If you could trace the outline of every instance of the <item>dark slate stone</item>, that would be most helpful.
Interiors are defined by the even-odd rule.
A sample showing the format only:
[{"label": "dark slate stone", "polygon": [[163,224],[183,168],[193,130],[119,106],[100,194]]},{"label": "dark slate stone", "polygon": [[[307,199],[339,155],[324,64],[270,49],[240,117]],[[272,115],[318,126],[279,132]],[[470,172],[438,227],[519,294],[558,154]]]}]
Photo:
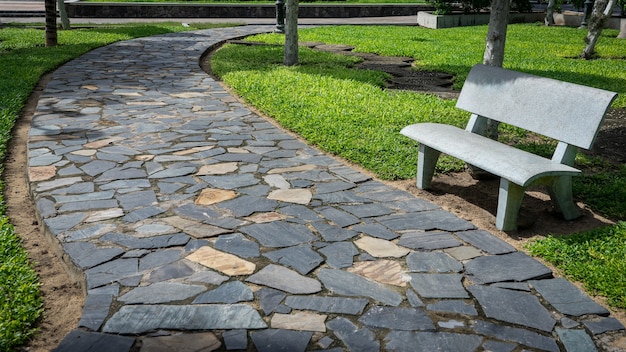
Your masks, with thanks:
[{"label": "dark slate stone", "polygon": [[588,314],[603,315],[609,315],[609,311],[594,301],[586,295],[579,289],[567,280],[562,278],[554,278],[556,279],[531,281],[530,283],[545,300],[561,313],[572,316],[580,316]]},{"label": "dark slate stone", "polygon": [[278,211],[282,214],[294,217],[301,220],[308,221],[312,221],[321,220],[318,214],[307,207],[302,205],[286,205],[288,206],[281,207]]},{"label": "dark slate stone", "polygon": [[264,330],[251,332],[251,338],[258,352],[278,352],[282,351],[287,352],[292,352],[305,351],[314,332],[297,331],[278,329],[268,329]]},{"label": "dark slate stone", "polygon": [[43,219],[48,218],[53,216],[57,214],[56,208],[55,205],[56,203],[46,198],[41,198],[36,201],[36,205],[38,212]]},{"label": "dark slate stone", "polygon": [[534,328],[547,332],[551,332],[554,327],[556,322],[550,313],[540,302],[536,296],[528,293],[503,289],[491,286],[485,286],[475,285],[467,288],[478,301],[484,313],[487,317],[496,319],[502,321]]},{"label": "dark slate stone", "polygon": [[316,186],[315,192],[318,194],[330,193],[334,192],[343,191],[356,187],[355,183],[350,182],[338,181],[333,182],[329,182],[319,183]]},{"label": "dark slate stone", "polygon": [[124,234],[116,233],[108,233],[100,237],[100,241],[115,243],[130,249],[147,249],[162,248],[185,245],[189,240],[189,236],[182,234],[165,235],[152,237],[140,238]]},{"label": "dark slate stone", "polygon": [[599,318],[587,320],[583,321],[583,323],[588,330],[594,335],[601,334],[608,331],[613,331],[624,330],[624,327],[619,320],[611,317],[605,318]]},{"label": "dark slate stone", "polygon": [[327,207],[323,208],[320,208],[316,210],[327,219],[338,225],[340,227],[345,227],[359,223],[360,219],[344,211],[331,207]]},{"label": "dark slate stone", "polygon": [[427,310],[432,311],[460,314],[472,316],[478,315],[478,313],[474,306],[465,302],[461,300],[444,300],[438,302],[427,305]]},{"label": "dark slate stone", "polygon": [[350,191],[341,191],[337,192],[322,194],[316,194],[313,198],[321,201],[326,204],[345,204],[366,203],[371,202],[371,200],[357,195]]},{"label": "dark slate stone", "polygon": [[251,329],[263,329],[268,327],[255,309],[246,304],[184,305],[127,305],[123,306],[107,320],[102,330],[109,333],[139,334],[160,329],[180,329],[184,326],[186,330]]},{"label": "dark slate stone", "polygon": [[580,329],[573,330],[569,329],[556,328],[556,332],[564,346],[567,352],[590,352],[597,351],[596,345],[588,334],[584,330]]},{"label": "dark slate stone", "polygon": [[324,260],[317,252],[313,251],[309,244],[303,244],[301,245],[285,248],[265,253],[262,255],[277,263],[293,268],[301,274],[305,275],[320,265]]},{"label": "dark slate stone", "polygon": [[469,296],[462,283],[463,275],[459,274],[409,274],[411,278],[410,284],[422,298],[468,298]]},{"label": "dark slate stone", "polygon": [[334,297],[330,296],[288,296],[285,302],[286,305],[294,309],[301,310],[308,310],[326,313],[347,314],[355,315],[360,314],[369,302],[367,299],[357,298]]},{"label": "dark slate stone", "polygon": [[512,246],[488,232],[483,230],[471,230],[469,231],[457,232],[456,235],[473,246],[493,255],[511,253],[517,250]]},{"label": "dark slate stone", "polygon": [[402,297],[399,293],[380,284],[355,274],[340,270],[323,268],[319,270],[318,277],[322,282],[326,288],[337,294],[341,295],[361,297],[369,297],[386,305],[397,306],[402,302]]},{"label": "dark slate stone", "polygon": [[85,211],[116,208],[118,204],[116,200],[110,199],[112,200],[93,200],[74,202],[67,203],[62,205],[58,210],[61,213],[72,212],[81,210]]},{"label": "dark slate stone", "polygon": [[239,281],[233,281],[221,285],[217,288],[204,293],[197,297],[192,303],[195,304],[228,303],[236,303],[240,302],[251,301],[254,299],[252,290],[247,286]]},{"label": "dark slate stone", "polygon": [[449,248],[461,246],[463,244],[449,233],[440,231],[430,231],[428,232],[416,231],[404,233],[398,242],[398,245],[417,250],[431,250]]},{"label": "dark slate stone", "polygon": [[222,333],[222,337],[227,350],[244,350],[247,348],[248,344],[247,331],[245,330],[229,330]]},{"label": "dark slate stone", "polygon": [[581,324],[576,321],[566,317],[562,317],[560,321],[563,328],[570,329],[580,326],[580,325]]},{"label": "dark slate stone", "polygon": [[181,259],[184,252],[182,249],[169,249],[165,250],[156,251],[145,256],[140,259],[139,266],[140,271],[152,269],[164,265],[172,263]]},{"label": "dark slate stone", "polygon": [[85,218],[86,214],[84,213],[73,213],[66,215],[62,215],[45,219],[44,221],[51,233],[55,236],[70,229],[81,222]]},{"label": "dark slate stone", "polygon": [[400,235],[396,233],[391,231],[385,227],[379,224],[368,223],[370,224],[357,225],[351,228],[357,232],[364,233],[371,236],[388,240],[392,240],[400,236]]},{"label": "dark slate stone", "polygon": [[459,231],[474,229],[474,225],[467,221],[461,219],[449,212],[442,210],[434,210],[430,211],[415,212],[401,215],[392,215],[376,218],[380,223],[389,228],[396,231],[415,230],[438,230],[454,232]]},{"label": "dark slate stone", "polygon": [[423,301],[419,298],[419,297],[413,290],[407,289],[406,293],[406,297],[409,303],[412,307],[423,307],[424,305]]},{"label": "dark slate stone", "polygon": [[235,189],[243,187],[252,186],[260,183],[259,179],[255,178],[253,174],[242,174],[238,175],[216,176],[204,176],[199,178],[205,181],[213,187],[221,189]]},{"label": "dark slate stone", "polygon": [[93,177],[113,168],[118,164],[110,161],[95,160],[81,166],[80,169],[88,175]]},{"label": "dark slate stone", "polygon": [[465,352],[476,351],[482,342],[482,337],[477,335],[469,335],[456,333],[442,332],[421,332],[399,331],[391,331],[385,338],[385,351],[416,351],[416,347],[421,351],[446,351]]},{"label": "dark slate stone", "polygon": [[407,330],[411,331],[415,330],[426,331],[430,331],[435,330],[435,326],[426,312],[421,308],[406,308],[392,307],[374,306],[359,318],[359,322],[367,326],[375,328],[386,328],[394,330]]},{"label": "dark slate stone", "polygon": [[422,199],[410,198],[412,199],[399,200],[391,201],[384,204],[389,207],[406,212],[417,212],[433,210],[440,209],[440,207],[428,201]]},{"label": "dark slate stone", "polygon": [[326,263],[331,267],[336,269],[348,267],[352,267],[353,263],[354,256],[360,252],[358,250],[352,242],[334,242],[318,250],[326,257]]},{"label": "dark slate stone", "polygon": [[206,221],[212,218],[218,218],[222,215],[216,211],[209,208],[200,206],[193,204],[187,204],[180,206],[173,209],[176,214],[181,216],[187,218],[193,219],[201,221]]},{"label": "dark slate stone", "polygon": [[190,276],[195,272],[192,268],[188,266],[185,262],[181,260],[161,267],[156,269],[149,274],[148,281],[153,283],[156,282],[166,281],[177,278],[182,278]]},{"label": "dark slate stone", "polygon": [[86,269],[106,262],[116,257],[125,252],[125,251],[117,247],[97,247],[93,244],[88,242],[71,242],[63,245],[64,250],[81,269]]},{"label": "dark slate stone", "polygon": [[258,240],[262,246],[275,248],[278,247],[288,247],[300,244],[313,242],[318,239],[307,227],[303,225],[277,221],[268,223],[254,224],[247,226],[241,228],[241,232]]},{"label": "dark slate stone", "polygon": [[322,237],[325,241],[332,242],[345,241],[354,237],[358,235],[358,232],[351,230],[332,225],[325,222],[313,222],[312,224],[314,228]]},{"label": "dark slate stone", "polygon": [[130,351],[135,342],[134,338],[130,337],[77,330],[72,330],[69,334],[65,336],[59,345],[51,351],[58,352],[71,352],[78,351],[101,352],[115,351],[122,352]]},{"label": "dark slate stone", "polygon": [[329,329],[333,331],[334,335],[338,337],[347,347],[349,351],[370,352],[378,352],[380,349],[380,345],[376,338],[375,334],[370,329],[364,328],[360,329],[344,317],[337,317],[326,324]]},{"label": "dark slate stone", "polygon": [[122,218],[124,222],[132,223],[147,219],[165,212],[166,210],[156,206],[149,206],[137,209],[130,212]]},{"label": "dark slate stone", "polygon": [[148,304],[165,303],[184,300],[196,295],[206,290],[205,286],[197,285],[191,285],[172,282],[159,282],[146,286],[137,287],[118,298],[118,300],[127,304]]},{"label": "dark slate stone", "polygon": [[512,343],[503,342],[497,341],[489,340],[483,343],[483,347],[485,351],[494,352],[510,352],[514,350],[517,346],[516,344]]},{"label": "dark slate stone", "polygon": [[489,336],[504,341],[513,341],[524,345],[530,347],[546,351],[557,352],[560,350],[556,342],[553,338],[539,334],[529,330],[501,325],[499,325],[479,320],[475,322],[473,328],[476,333]]},{"label": "dark slate stone", "polygon": [[249,277],[246,281],[278,289],[293,294],[306,294],[321,292],[321,285],[319,281],[301,275],[296,272],[282,266],[271,264],[265,267],[253,275]]},{"label": "dark slate stone", "polygon": [[463,265],[458,261],[454,259],[445,253],[441,252],[411,252],[406,259],[407,265],[410,271],[416,272],[435,273],[458,272],[463,271]]},{"label": "dark slate stone", "polygon": [[134,192],[126,194],[118,195],[117,198],[120,204],[125,211],[129,211],[139,207],[148,207],[157,202],[157,200],[155,192],[151,190],[143,191]]},{"label": "dark slate stone", "polygon": [[291,307],[287,306],[283,304],[279,304],[274,310],[275,313],[284,314],[290,314],[292,310]]},{"label": "dark slate stone", "polygon": [[395,211],[381,204],[377,203],[371,203],[373,204],[347,205],[340,206],[341,209],[350,213],[359,218],[364,218],[380,216],[392,214]]},{"label": "dark slate stone", "polygon": [[260,288],[256,293],[259,299],[261,308],[266,315],[270,315],[282,301],[286,295],[284,292],[275,289],[269,288]]},{"label": "dark slate stone", "polygon": [[492,286],[507,289],[520,291],[529,292],[531,291],[530,287],[527,282],[497,282],[493,284],[490,285]]},{"label": "dark slate stone", "polygon": [[132,179],[145,178],[148,176],[145,170],[137,168],[130,168],[126,169],[122,168],[116,168],[103,172],[95,181],[96,183],[100,183],[113,181],[117,180]]},{"label": "dark slate stone", "polygon": [[549,268],[527,255],[521,252],[516,252],[508,254],[492,256],[486,256],[475,258],[465,263],[466,273],[468,277],[476,283],[482,284],[498,282],[515,281],[519,282],[533,279],[552,278],[552,272]]},{"label": "dark slate stone", "polygon": [[112,283],[122,279],[136,276],[139,274],[138,267],[139,267],[138,260],[139,259],[134,258],[130,259],[117,259],[89,269],[85,271],[87,282],[87,288],[90,289]]},{"label": "dark slate stone", "polygon": [[235,217],[242,217],[249,216],[256,212],[270,212],[275,210],[278,205],[277,201],[269,199],[265,197],[244,196],[240,196],[234,199],[218,203],[217,206],[224,209],[228,209]]},{"label": "dark slate stone", "polygon": [[113,294],[88,294],[86,297],[82,312],[81,318],[78,325],[89,329],[93,331],[98,331],[105,319],[109,314],[110,307],[113,299]]},{"label": "dark slate stone", "polygon": [[234,234],[222,235],[218,237],[215,243],[215,249],[233,254],[243,258],[249,258],[258,257],[260,253],[259,245],[255,242],[251,241],[247,239],[243,235],[239,233]]},{"label": "dark slate stone", "polygon": [[148,176],[149,179],[157,178],[160,179],[169,178],[187,175],[191,174],[196,172],[196,167],[190,166],[185,167],[171,167],[161,171],[156,172]]}]

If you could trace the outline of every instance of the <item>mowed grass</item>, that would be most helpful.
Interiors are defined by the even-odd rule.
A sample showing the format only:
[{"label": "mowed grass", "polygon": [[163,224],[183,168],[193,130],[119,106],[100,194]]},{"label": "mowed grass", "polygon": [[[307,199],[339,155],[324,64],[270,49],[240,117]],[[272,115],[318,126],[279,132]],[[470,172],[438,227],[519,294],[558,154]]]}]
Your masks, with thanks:
[{"label": "mowed grass", "polygon": [[[215,54],[211,61],[212,70],[250,103],[320,148],[358,164],[386,180],[415,178],[416,158],[416,144],[399,134],[401,127],[418,122],[435,122],[464,127],[470,115],[454,108],[455,102],[426,94],[384,90],[384,72],[354,70],[357,58],[314,51],[304,47],[300,49],[300,65],[288,68],[282,65],[282,47],[227,45]],[[504,66],[516,70],[618,92],[619,96],[613,104],[614,108],[626,108],[626,54],[622,40],[616,39],[617,31],[605,30],[597,45],[598,59],[587,61],[576,58],[584,46],[583,39],[586,33],[577,29],[529,24],[509,25]],[[434,30],[414,27],[366,26],[332,26],[299,30],[299,41],[351,45],[358,51],[390,56],[405,56],[414,58],[417,69],[452,73],[456,76],[455,87],[460,89],[472,65],[482,62],[487,26]],[[626,244],[623,237],[625,227],[621,224],[597,230],[592,234],[580,234],[537,241],[532,252],[552,262],[573,278],[582,281],[591,293],[606,296],[610,304],[625,309],[623,297],[626,280],[623,267]],[[584,172],[584,176],[574,178],[574,194],[594,210],[616,221],[626,219],[626,167],[580,153],[575,162]],[[500,131],[501,141],[550,157],[555,145],[554,141],[530,136],[518,129],[503,125]],[[461,171],[464,166],[460,161],[445,157],[438,163],[437,172]],[[265,34],[247,39],[281,45],[283,36],[275,34]],[[569,237],[581,251],[594,254],[586,257],[567,249]],[[568,270],[568,263],[577,262],[579,267],[588,268],[575,275]],[[572,260],[563,260],[563,252],[571,256]],[[594,242],[583,240],[593,236]],[[591,262],[590,257],[603,259]]]},{"label": "mowed grass", "polygon": [[[139,37],[180,31],[216,27],[211,24],[192,24],[188,27],[184,27],[179,23],[152,23],[109,26],[99,26],[95,28],[66,31],[58,31],[59,46],[50,48],[44,47],[44,32],[40,30],[9,26],[0,30],[0,96],[0,160],[4,163],[12,128],[31,92],[43,74],[74,58],[95,48],[114,42]],[[2,193],[0,192],[0,351],[11,351],[14,347],[26,342],[36,333],[35,324],[44,312],[39,288],[40,284],[27,253],[23,248],[19,237],[6,215]],[[228,23],[216,26],[229,26]],[[0,182],[0,191],[4,185]]]}]

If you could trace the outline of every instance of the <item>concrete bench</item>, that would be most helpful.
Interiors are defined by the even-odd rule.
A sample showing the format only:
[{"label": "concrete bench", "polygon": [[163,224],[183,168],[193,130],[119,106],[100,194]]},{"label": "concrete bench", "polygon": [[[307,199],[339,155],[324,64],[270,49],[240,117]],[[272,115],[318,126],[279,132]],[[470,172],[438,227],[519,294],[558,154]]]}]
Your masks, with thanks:
[{"label": "concrete bench", "polygon": [[[431,123],[420,123],[404,127],[400,133],[419,142],[417,181],[417,188],[426,189],[430,187],[438,157],[442,152],[500,177],[500,185],[496,221],[496,227],[504,231],[517,230],[517,218],[526,188],[533,183],[547,186],[549,194],[565,219],[570,220],[580,216],[580,212],[573,201],[571,177],[580,173],[573,165],[578,148],[590,149],[606,113],[617,93],[484,65],[476,65],[471,70],[461,91],[456,107],[472,113],[465,130],[450,125]],[[559,142],[551,159],[520,150],[483,136],[487,119],[492,119],[543,135]]]}]

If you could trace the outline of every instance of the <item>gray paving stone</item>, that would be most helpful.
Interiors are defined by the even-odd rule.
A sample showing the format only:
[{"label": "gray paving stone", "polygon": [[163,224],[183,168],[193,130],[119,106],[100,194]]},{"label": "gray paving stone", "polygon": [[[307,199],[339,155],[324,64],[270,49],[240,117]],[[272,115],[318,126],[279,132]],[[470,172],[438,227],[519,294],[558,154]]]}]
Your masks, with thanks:
[{"label": "gray paving stone", "polygon": [[474,306],[465,302],[461,300],[443,300],[438,302],[427,305],[427,310],[432,311],[460,314],[472,316],[477,316],[478,313]]},{"label": "gray paving stone", "polygon": [[379,224],[371,223],[367,223],[365,224],[352,226],[353,231],[364,233],[371,236],[388,240],[392,240],[400,236],[399,234],[391,231],[385,227]]},{"label": "gray paving stone", "polygon": [[483,343],[482,347],[483,347],[485,351],[492,352],[510,352],[514,350],[517,346],[513,343],[502,342],[498,341],[488,340]]},{"label": "gray paving stone", "polygon": [[125,211],[130,211],[136,208],[141,207],[148,207],[153,205],[157,200],[155,192],[151,190],[145,190],[147,191],[142,191],[116,196],[120,204]]},{"label": "gray paving stone", "polygon": [[324,260],[317,252],[313,251],[308,243],[296,246],[289,247],[265,253],[263,255],[276,263],[293,268],[302,275],[306,275],[321,264]]},{"label": "gray paving stone", "polygon": [[475,227],[471,223],[461,219],[446,211],[440,210],[432,210],[428,211],[414,212],[406,214],[385,216],[377,218],[380,223],[389,228],[396,231],[415,230],[440,230],[453,232],[474,229]]},{"label": "gray paving stone", "polygon": [[375,334],[370,329],[364,328],[360,328],[360,329],[344,317],[337,317],[327,323],[327,327],[346,345],[349,351],[370,352],[376,352],[380,350],[380,345],[376,338]]},{"label": "gray paving stone", "polygon": [[79,212],[65,215],[61,215],[51,218],[43,219],[46,225],[51,233],[56,236],[72,228],[82,222],[82,220],[86,217],[86,213]]},{"label": "gray paving stone", "polygon": [[213,218],[219,218],[220,214],[216,211],[211,209],[193,204],[185,204],[175,208],[174,212],[179,215],[186,218],[198,220],[203,222],[209,220]]},{"label": "gray paving stone", "polygon": [[620,321],[612,317],[596,317],[583,321],[584,326],[594,335],[598,335],[609,331],[613,331],[624,330],[624,326],[622,325]]},{"label": "gray paving stone", "polygon": [[146,270],[152,269],[175,262],[183,258],[184,252],[182,249],[175,248],[177,249],[167,249],[156,251],[145,256],[140,258],[139,265],[139,270],[143,271]]},{"label": "gray paving stone", "polygon": [[356,187],[356,184],[351,182],[339,181],[332,182],[326,182],[317,184],[314,191],[318,194],[330,193],[347,190]]},{"label": "gray paving stone", "polygon": [[411,252],[406,259],[407,265],[410,271],[417,272],[434,273],[461,272],[463,269],[463,265],[458,261],[443,252]]},{"label": "gray paving stone", "polygon": [[244,196],[240,196],[231,200],[221,202],[216,205],[220,208],[227,209],[236,217],[242,217],[249,216],[256,212],[270,212],[275,210],[278,206],[278,202],[264,197]]},{"label": "gray paving stone", "polygon": [[545,300],[561,313],[572,316],[580,316],[588,314],[605,315],[609,315],[609,311],[594,301],[586,295],[578,288],[568,281],[562,278],[554,278],[556,279],[530,281],[530,283]]},{"label": "gray paving stone", "polygon": [[137,168],[121,169],[123,168],[114,168],[103,172],[102,174],[95,179],[95,183],[112,182],[110,181],[129,179],[134,179],[147,178],[147,174],[145,170]]},{"label": "gray paving stone", "polygon": [[421,332],[399,331],[391,331],[385,338],[385,351],[392,351],[456,351],[460,352],[467,351],[475,351],[481,345],[482,336],[443,332]]},{"label": "gray paving stone", "polygon": [[118,300],[127,304],[153,304],[166,303],[185,300],[207,290],[204,286],[198,285],[192,285],[170,282],[158,282],[147,286],[137,287],[118,298]]},{"label": "gray paving stone", "polygon": [[223,333],[222,336],[223,337],[225,346],[227,350],[245,350],[248,345],[248,339],[246,330],[228,330]]},{"label": "gray paving stone", "polygon": [[564,346],[567,352],[590,352],[597,351],[595,344],[591,338],[584,330],[580,329],[569,329],[555,328],[556,332]]},{"label": "gray paving stone", "polygon": [[326,258],[326,263],[332,268],[338,269],[342,268],[351,267],[353,264],[354,256],[360,253],[359,252],[355,245],[351,242],[334,242],[318,250],[323,254]]},{"label": "gray paving stone", "polygon": [[477,300],[486,316],[492,318],[502,321],[533,328],[548,332],[552,332],[556,322],[550,313],[540,302],[536,296],[528,293],[503,289],[491,286],[469,286],[468,289]]},{"label": "gray paving stone", "polygon": [[38,213],[43,219],[55,216],[57,213],[55,205],[55,202],[45,198],[40,198],[35,202]]},{"label": "gray paving stone", "polygon": [[288,205],[281,207],[278,211],[282,214],[290,216],[306,221],[316,221],[321,219],[319,215],[305,206],[301,205]]},{"label": "gray paving stone", "polygon": [[241,228],[241,232],[254,238],[260,242],[262,246],[273,248],[288,247],[296,245],[315,241],[317,238],[306,226],[279,221],[275,221],[273,222],[249,225]]},{"label": "gray paving stone", "polygon": [[147,280],[152,283],[171,280],[172,279],[185,278],[190,276],[194,274],[194,270],[181,260],[182,261],[177,261],[167,265],[162,266],[152,271],[149,275]]},{"label": "gray paving stone", "polygon": [[237,256],[245,258],[251,258],[260,256],[260,252],[259,245],[256,243],[247,239],[243,235],[239,233],[234,233],[236,234],[220,235],[215,243],[215,249],[237,255]]},{"label": "gray paving stone", "polygon": [[371,204],[347,205],[340,206],[341,209],[355,216],[360,219],[379,216],[388,215],[393,213],[395,211],[381,204]]},{"label": "gray paving stone", "polygon": [[406,293],[406,297],[409,303],[412,307],[422,307],[426,305],[423,302],[419,297],[413,290],[409,289],[407,289]]},{"label": "gray paving stone", "polygon": [[135,341],[135,339],[131,337],[99,333],[95,332],[88,332],[75,329],[65,336],[61,342],[53,351],[58,352],[69,352],[80,351],[101,352],[116,351],[123,352],[130,351]]},{"label": "gray paving stone", "polygon": [[430,250],[450,248],[460,246],[463,244],[448,232],[434,231],[423,232],[421,231],[412,231],[404,233],[398,242],[398,245],[417,250]]},{"label": "gray paving stone", "polygon": [[223,305],[218,304],[214,305],[127,305],[120,308],[105,324],[102,330],[108,333],[139,334],[159,329],[211,330],[224,329],[265,329],[267,325],[253,308],[244,304],[229,304]]},{"label": "gray paving stone", "polygon": [[547,267],[536,260],[521,252],[516,252],[509,254],[479,257],[471,260],[465,263],[466,273],[470,279],[479,284],[499,282],[514,281],[519,282],[534,279],[552,278],[552,271]]},{"label": "gray paving stone", "polygon": [[526,282],[497,282],[490,285],[490,286],[507,289],[519,291],[530,292],[531,290],[529,284]]},{"label": "gray paving stone", "polygon": [[361,297],[369,297],[384,304],[392,306],[397,306],[403,301],[402,296],[395,291],[381,284],[369,280],[355,274],[340,270],[321,268],[318,273],[318,277],[322,282],[326,288],[337,294],[341,295]]},{"label": "gray paving stone", "polygon": [[205,176],[199,177],[203,180],[215,188],[224,189],[235,189],[243,187],[251,186],[259,184],[261,181],[255,177],[251,174],[242,174],[238,175],[216,176]]},{"label": "gray paving stone", "polygon": [[422,298],[470,298],[462,283],[463,275],[459,274],[427,274],[413,273],[408,275],[411,277],[410,284]]},{"label": "gray paving stone", "polygon": [[308,310],[326,313],[358,315],[362,313],[364,308],[370,302],[366,299],[358,298],[335,297],[329,296],[288,296],[285,301],[286,305],[294,309],[301,310]]},{"label": "gray paving stone", "polygon": [[421,308],[402,308],[396,307],[374,306],[362,315],[358,320],[360,323],[373,328],[383,328],[395,330],[405,330],[412,331],[416,330],[425,331],[431,331],[436,329],[433,322],[425,311]]},{"label": "gray paving stone", "polygon": [[344,204],[367,203],[372,201],[367,198],[357,195],[353,192],[349,191],[342,191],[338,192],[319,194],[314,194],[313,199],[321,200],[324,204]]},{"label": "gray paving stone", "polygon": [[317,210],[321,215],[330,221],[343,228],[352,225],[359,223],[360,219],[344,211],[331,207],[325,207],[317,209]]},{"label": "gray paving stone", "polygon": [[529,347],[545,351],[551,351],[556,352],[560,350],[556,342],[553,338],[539,334],[529,330],[502,325],[498,325],[480,320],[478,320],[474,323],[473,330],[479,334],[493,337],[499,340],[508,341],[513,341]]},{"label": "gray paving stone", "polygon": [[254,298],[252,290],[247,286],[239,281],[233,281],[221,285],[217,288],[204,293],[197,297],[192,303],[197,304],[230,303],[228,304],[250,301]]},{"label": "gray paving stone", "polygon": [[457,232],[456,235],[473,246],[493,255],[511,253],[516,251],[514,247],[505,242],[488,232],[483,230],[471,230],[467,231]]},{"label": "gray paving stone", "polygon": [[297,331],[278,329],[266,329],[266,330],[251,332],[251,338],[258,352],[278,352],[282,351],[287,352],[292,352],[305,351],[314,332]]},{"label": "gray paving stone", "polygon": [[270,315],[279,305],[286,296],[284,292],[274,289],[270,288],[262,288],[255,292],[259,299],[261,308],[266,315]]},{"label": "gray paving stone", "polygon": [[109,313],[113,298],[113,294],[88,294],[85,299],[82,314],[78,326],[80,327],[84,327],[93,331],[98,331],[105,319],[109,314]]},{"label": "gray paving stone", "polygon": [[301,275],[294,271],[284,267],[272,264],[270,264],[246,279],[246,281],[270,287],[294,294],[306,294],[315,293],[321,291],[321,285],[319,281]]},{"label": "gray paving stone", "polygon": [[312,223],[313,228],[320,234],[325,241],[332,242],[346,241],[358,235],[358,232],[351,230],[332,225],[325,222],[318,221]]},{"label": "gray paving stone", "polygon": [[78,265],[81,269],[85,269],[93,267],[108,261],[124,253],[124,250],[118,247],[97,247],[93,244],[88,242],[71,242],[63,245],[64,251],[71,257],[72,261]]}]

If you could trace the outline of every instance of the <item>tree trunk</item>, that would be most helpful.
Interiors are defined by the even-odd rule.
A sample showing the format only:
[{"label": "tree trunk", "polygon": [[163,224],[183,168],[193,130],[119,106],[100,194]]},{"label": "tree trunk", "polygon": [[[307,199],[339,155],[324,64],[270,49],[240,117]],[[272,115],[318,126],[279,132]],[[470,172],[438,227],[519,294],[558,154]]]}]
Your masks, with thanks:
[{"label": "tree trunk", "polygon": [[586,46],[580,56],[583,58],[588,60],[594,58],[595,46],[608,20],[611,16],[614,7],[616,3],[616,0],[596,0],[594,4],[592,13],[588,21],[588,33],[584,40],[586,44]]},{"label": "tree trunk", "polygon": [[57,46],[57,28],[56,19],[57,15],[56,10],[56,0],[45,0],[44,4],[45,8],[45,46],[48,47]]},{"label": "tree trunk", "polygon": [[285,35],[284,58],[284,65],[289,66],[293,66],[298,64],[298,18],[299,0],[287,0],[286,3],[285,28]]},{"label": "tree trunk", "polygon": [[70,23],[66,10],[64,0],[58,0],[58,4],[59,14],[61,21],[62,28],[65,30],[69,30],[70,28]]}]

